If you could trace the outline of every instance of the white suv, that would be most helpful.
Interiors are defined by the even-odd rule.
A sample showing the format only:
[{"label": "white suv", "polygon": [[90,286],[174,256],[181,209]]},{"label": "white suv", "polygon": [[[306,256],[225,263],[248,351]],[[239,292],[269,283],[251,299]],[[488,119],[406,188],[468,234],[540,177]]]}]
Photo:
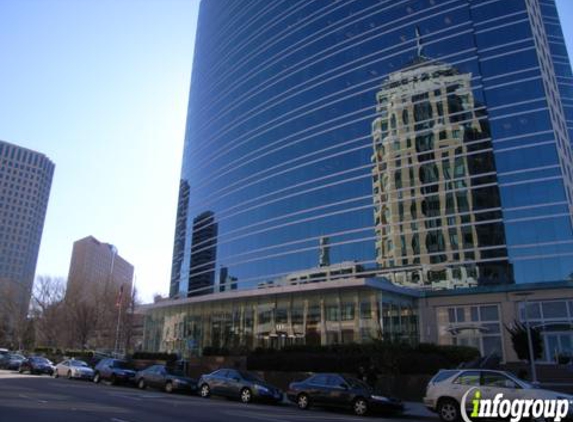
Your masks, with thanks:
[{"label": "white suv", "polygon": [[[501,392],[506,399],[562,399],[573,400],[572,396],[557,392],[538,388],[516,377],[510,373],[501,371],[474,369],[442,370],[431,379],[427,387],[424,402],[425,406],[432,411],[437,412],[441,420],[445,422],[452,422],[459,421],[461,417],[460,404],[464,395],[468,390],[478,387],[482,398],[493,398]],[[470,413],[471,398],[466,403],[466,408]],[[569,408],[569,417],[573,407],[573,403]]]}]

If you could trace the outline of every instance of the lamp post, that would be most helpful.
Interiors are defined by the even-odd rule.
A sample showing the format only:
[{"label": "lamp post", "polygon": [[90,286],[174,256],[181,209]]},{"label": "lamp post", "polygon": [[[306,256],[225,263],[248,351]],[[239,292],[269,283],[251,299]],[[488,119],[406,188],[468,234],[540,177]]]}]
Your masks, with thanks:
[{"label": "lamp post", "polygon": [[528,347],[530,360],[531,376],[532,383],[537,383],[537,376],[535,362],[534,352],[528,315],[528,297],[534,293],[528,292],[522,292],[515,295],[524,298],[524,315],[527,334]]}]

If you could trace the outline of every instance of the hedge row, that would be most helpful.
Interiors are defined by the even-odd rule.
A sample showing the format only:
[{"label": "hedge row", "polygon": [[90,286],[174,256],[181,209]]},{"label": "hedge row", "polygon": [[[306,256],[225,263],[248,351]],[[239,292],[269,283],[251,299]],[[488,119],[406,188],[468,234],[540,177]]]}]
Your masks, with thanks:
[{"label": "hedge row", "polygon": [[356,344],[327,346],[293,346],[281,350],[259,349],[250,354],[247,359],[247,366],[249,370],[272,371],[336,372],[356,373],[361,365],[366,368],[373,365],[382,374],[433,374],[440,369],[456,367],[461,363],[471,361],[479,357],[479,352],[474,348],[459,346],[441,346],[430,344],[421,344],[417,346],[380,342],[369,344],[360,345]]},{"label": "hedge row", "polygon": [[37,347],[32,351],[36,354],[46,355],[46,356],[55,358],[58,357],[71,357],[79,359],[92,359],[94,356],[94,352],[90,350],[72,350],[74,349],[67,350],[63,350],[54,348],[46,347]]},{"label": "hedge row", "polygon": [[178,360],[178,354],[169,353],[151,352],[141,351],[139,352],[135,352],[131,357],[132,359],[149,360],[153,360],[170,362]]}]

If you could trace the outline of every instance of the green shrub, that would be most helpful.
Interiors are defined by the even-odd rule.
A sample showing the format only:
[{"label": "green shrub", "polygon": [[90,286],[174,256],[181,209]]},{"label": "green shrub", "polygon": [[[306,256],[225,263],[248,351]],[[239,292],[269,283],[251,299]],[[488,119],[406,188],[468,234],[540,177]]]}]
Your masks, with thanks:
[{"label": "green shrub", "polygon": [[33,352],[36,354],[52,354],[56,351],[53,348],[49,347],[37,346],[39,347],[34,348]]},{"label": "green shrub", "polygon": [[60,350],[60,354],[63,354],[64,356],[71,357],[82,360],[86,360],[93,359],[94,357],[94,352],[89,350],[66,350],[62,352]]},{"label": "green shrub", "polygon": [[131,358],[135,360],[135,359],[144,360],[153,360],[170,362],[175,361],[179,358],[177,354],[169,353],[154,352],[138,351],[133,354]]},{"label": "green shrub", "polygon": [[247,367],[252,370],[270,371],[333,372],[355,373],[360,366],[367,367],[373,364],[381,374],[433,374],[440,369],[456,367],[461,363],[473,360],[479,356],[479,352],[473,348],[457,346],[441,346],[430,344],[421,344],[416,346],[378,341],[366,344],[353,344],[322,346],[292,346],[279,350],[273,350],[257,349],[247,357]]},{"label": "green shrub", "polygon": [[230,356],[231,354],[229,350],[230,349],[225,348],[211,347],[210,346],[203,348],[202,352],[203,356]]}]

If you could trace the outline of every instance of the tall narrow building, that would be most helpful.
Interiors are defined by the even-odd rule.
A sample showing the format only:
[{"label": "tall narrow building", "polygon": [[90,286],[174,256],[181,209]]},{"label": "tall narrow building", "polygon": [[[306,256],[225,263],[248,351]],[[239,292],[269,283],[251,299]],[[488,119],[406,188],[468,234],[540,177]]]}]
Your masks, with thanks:
[{"label": "tall narrow building", "polygon": [[175,237],[174,239],[173,254],[171,276],[171,280],[169,292],[169,297],[174,297],[180,294],[179,290],[182,267],[184,259],[184,254],[186,235],[187,219],[189,199],[189,193],[190,187],[188,182],[181,179],[179,189],[179,196],[176,220]]},{"label": "tall narrow building", "polygon": [[193,296],[214,293],[215,277],[215,267],[217,247],[217,239],[218,225],[215,220],[214,213],[209,210],[197,216],[193,221],[192,241],[190,263],[191,264],[189,281],[187,291],[187,296]]},{"label": "tall narrow building", "polygon": [[12,308],[11,315],[15,312],[25,313],[29,305],[50,191],[55,166],[44,154],[9,143],[0,140],[0,309]]}]

